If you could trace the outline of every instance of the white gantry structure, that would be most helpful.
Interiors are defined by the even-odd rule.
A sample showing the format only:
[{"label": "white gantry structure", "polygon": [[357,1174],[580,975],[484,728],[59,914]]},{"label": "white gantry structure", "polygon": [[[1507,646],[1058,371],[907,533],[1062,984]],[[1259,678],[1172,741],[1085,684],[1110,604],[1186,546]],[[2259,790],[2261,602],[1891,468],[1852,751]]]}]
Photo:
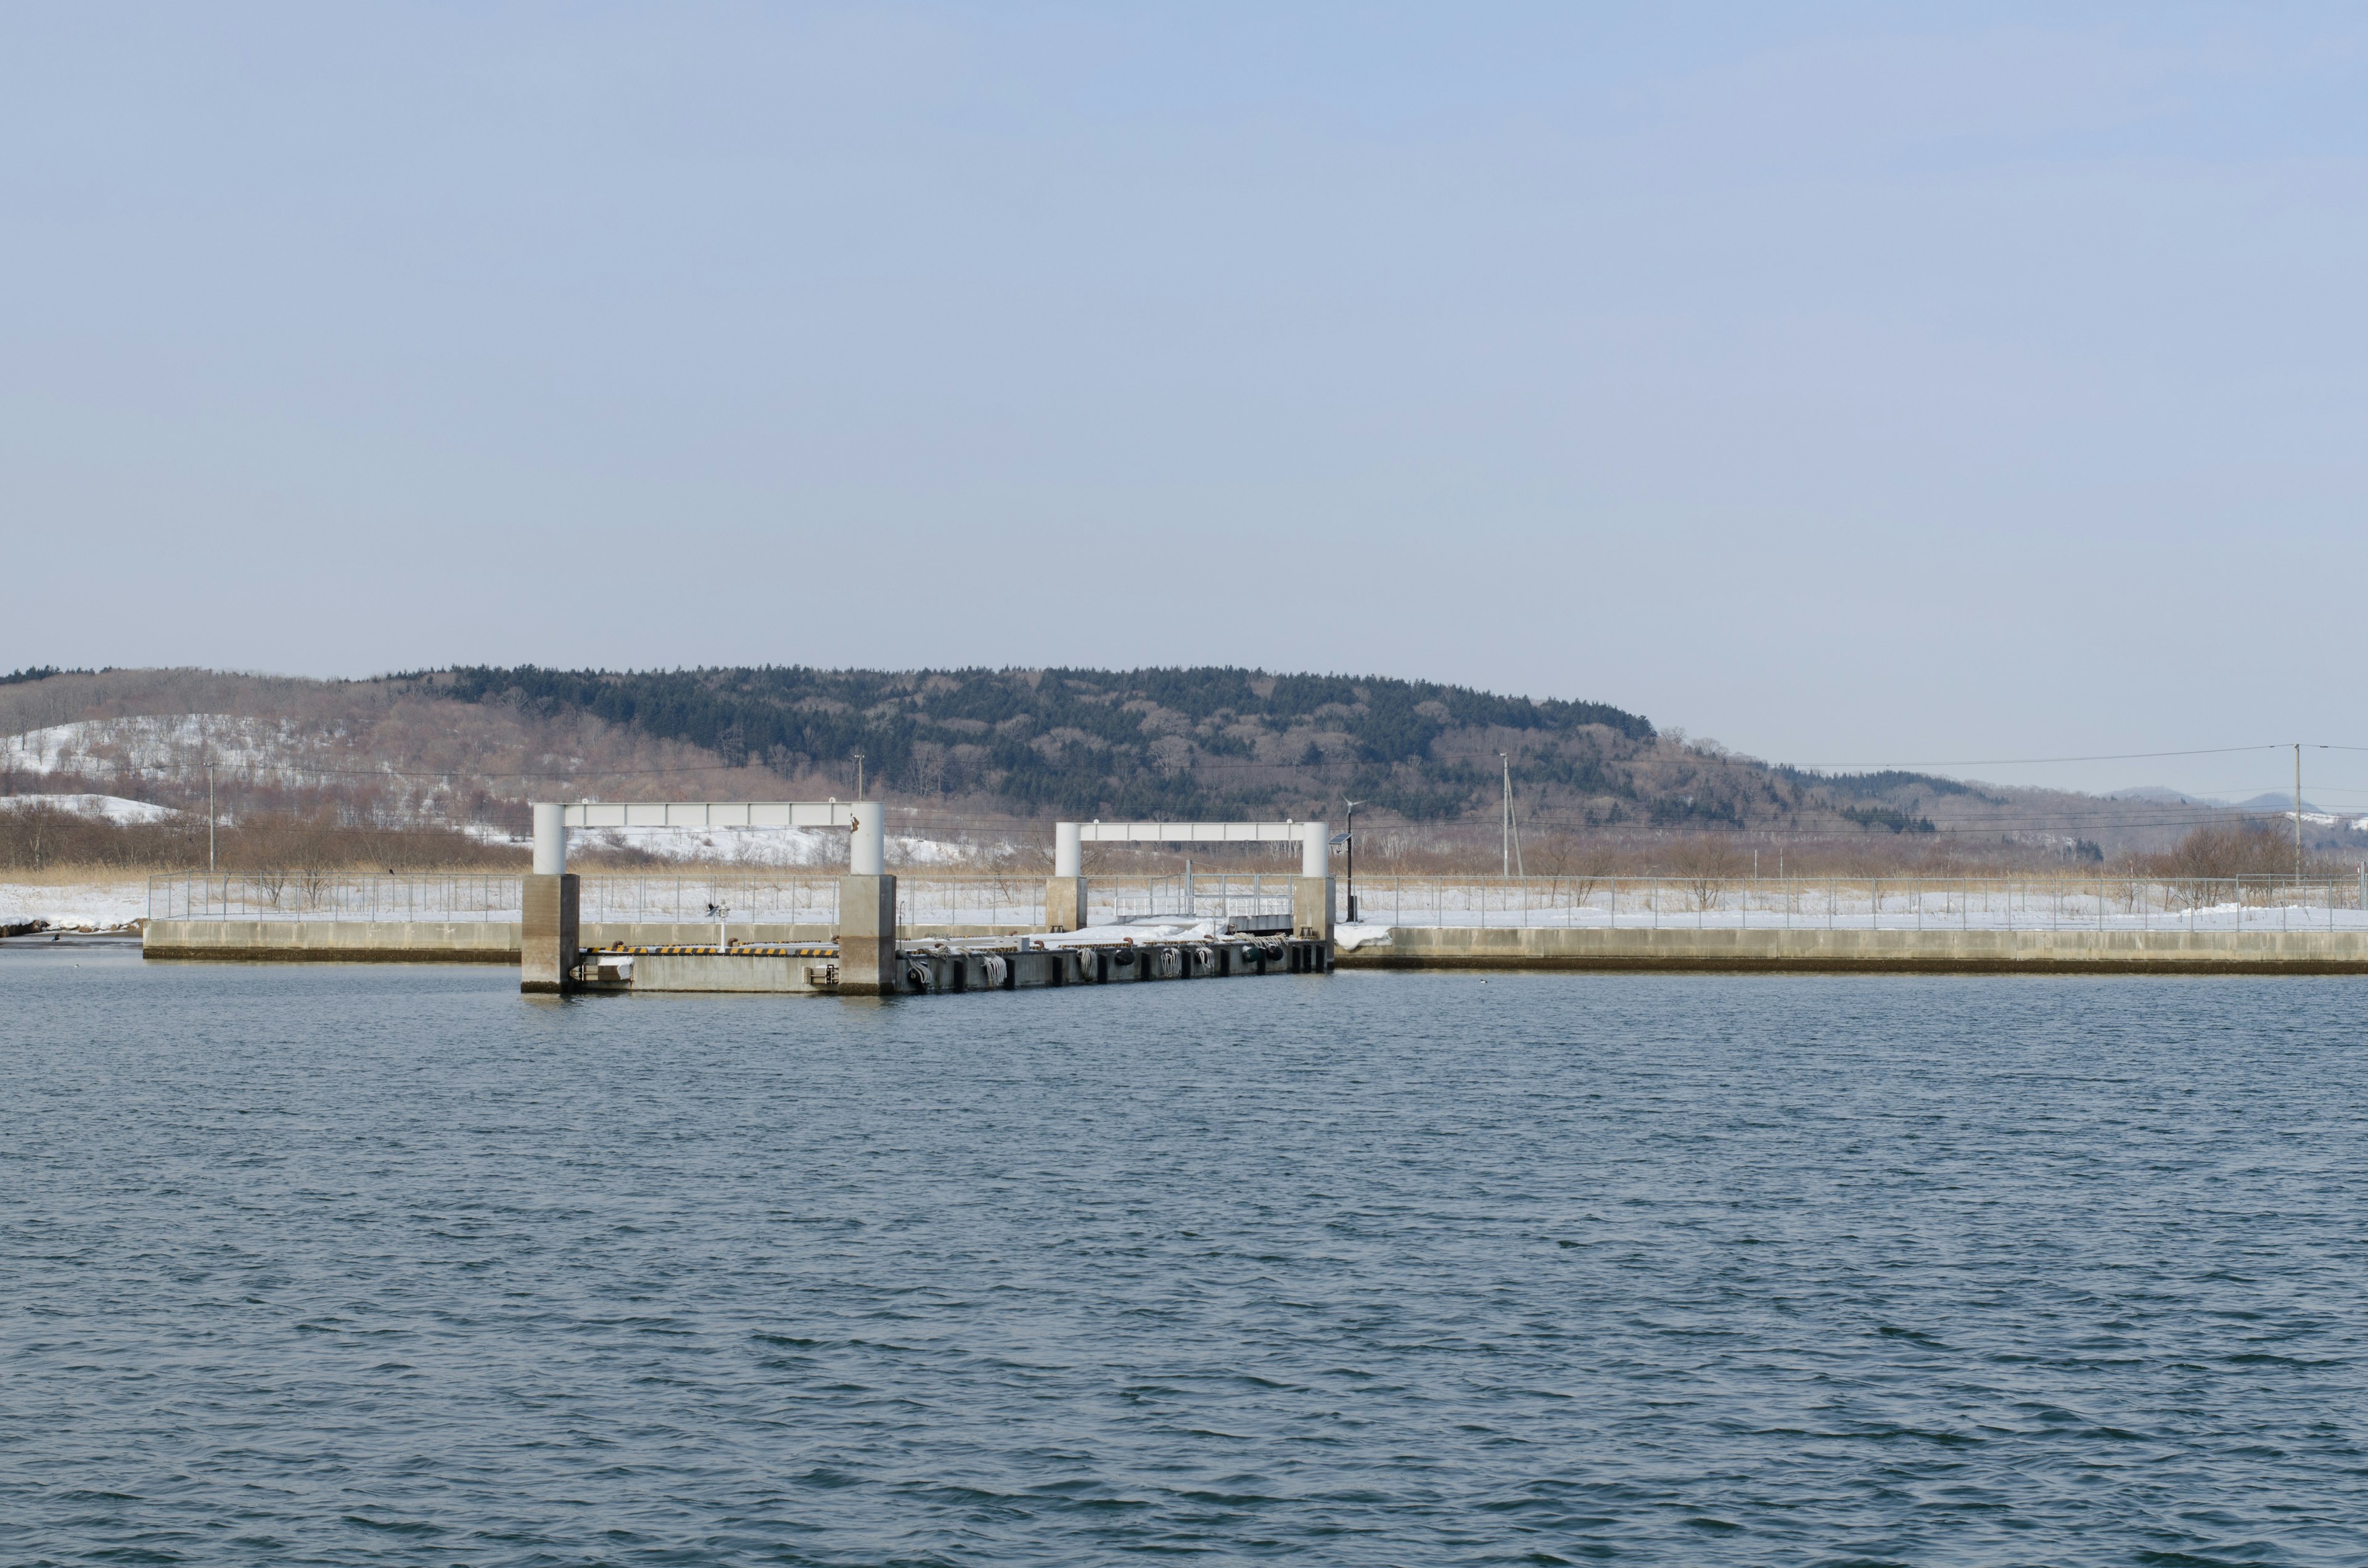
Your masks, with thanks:
[{"label": "white gantry structure", "polygon": [[884,872],[884,810],[877,801],[634,802],[532,802],[533,871],[524,883],[521,916],[521,989],[534,993],[570,990],[580,948],[579,883],[565,869],[569,830],[640,827],[845,829],[849,835],[849,869],[839,883],[838,987],[842,992],[869,993],[894,989],[895,879]]},{"label": "white gantry structure", "polygon": [[878,802],[837,801],[612,802],[536,803],[532,805],[534,869],[537,874],[564,874],[568,830],[653,827],[845,829],[850,833],[850,875],[879,875],[884,872],[884,812]]},{"label": "white gantry structure", "polygon": [[1056,822],[1053,874],[1047,886],[1046,924],[1052,930],[1077,930],[1087,925],[1087,885],[1083,871],[1084,845],[1109,843],[1206,844],[1258,843],[1297,843],[1301,847],[1301,872],[1293,881],[1293,931],[1330,941],[1334,924],[1334,896],[1328,870],[1329,824],[1323,822],[1228,822],[1224,823],[1107,822]]}]

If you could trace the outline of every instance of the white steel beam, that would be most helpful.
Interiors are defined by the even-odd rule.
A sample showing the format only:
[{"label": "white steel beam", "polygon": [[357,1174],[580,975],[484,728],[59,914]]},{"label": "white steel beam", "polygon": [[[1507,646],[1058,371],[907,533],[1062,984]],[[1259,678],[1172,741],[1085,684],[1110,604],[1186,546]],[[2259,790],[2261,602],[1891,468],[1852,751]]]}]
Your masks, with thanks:
[{"label": "white steel beam", "polygon": [[565,830],[640,827],[753,828],[844,828],[851,831],[849,871],[857,875],[884,875],[884,812],[877,801],[685,801],[537,803],[533,805],[535,868],[564,868]]},{"label": "white steel beam", "polygon": [[[1311,824],[1264,822],[1201,823],[1193,824],[1145,822],[1114,823],[1093,822],[1075,824],[1081,843],[1140,842],[1144,843],[1302,842]],[[1057,824],[1056,833],[1069,824]]]},{"label": "white steel beam", "polygon": [[866,803],[848,801],[676,801],[633,802],[598,801],[569,803],[563,807],[564,824],[568,828],[676,827],[825,828],[854,826]]},{"label": "white steel beam", "polygon": [[1222,823],[1094,822],[1055,824],[1056,875],[1076,875],[1076,869],[1062,871],[1070,851],[1070,835],[1074,830],[1076,843],[1166,843],[1297,842],[1303,846],[1303,876],[1320,877],[1328,873],[1329,825],[1322,822],[1242,822]]}]

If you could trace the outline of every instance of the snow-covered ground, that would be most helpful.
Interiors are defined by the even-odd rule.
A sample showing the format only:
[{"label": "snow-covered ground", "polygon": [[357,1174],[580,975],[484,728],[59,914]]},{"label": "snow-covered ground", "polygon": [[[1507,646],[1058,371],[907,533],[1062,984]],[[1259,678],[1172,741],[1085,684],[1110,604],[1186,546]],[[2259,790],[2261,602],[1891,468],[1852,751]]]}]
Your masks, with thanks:
[{"label": "snow-covered ground", "polygon": [[111,795],[90,793],[18,795],[0,797],[0,810],[46,807],[120,824],[153,824],[179,817],[186,814],[172,808]]},{"label": "snow-covered ground", "polygon": [[[2368,817],[2350,818],[2328,812],[2306,811],[2300,814],[2300,821],[2308,824],[2327,826],[2346,825],[2355,831],[2368,832]],[[2290,809],[2281,813],[2288,821],[2295,820],[2295,812]]]},{"label": "snow-covered ground", "polygon": [[16,926],[38,921],[57,928],[116,929],[129,926],[147,914],[147,883],[144,878],[74,882],[0,881],[0,926]]}]

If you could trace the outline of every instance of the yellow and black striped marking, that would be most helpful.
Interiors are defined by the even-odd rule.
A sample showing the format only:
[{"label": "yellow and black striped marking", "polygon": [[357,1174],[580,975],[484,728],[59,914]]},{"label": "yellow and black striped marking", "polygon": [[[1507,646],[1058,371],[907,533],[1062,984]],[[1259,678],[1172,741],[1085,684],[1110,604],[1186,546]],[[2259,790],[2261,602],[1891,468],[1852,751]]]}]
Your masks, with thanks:
[{"label": "yellow and black striped marking", "polygon": [[723,947],[712,945],[684,945],[644,947],[618,946],[598,950],[601,955],[637,956],[683,955],[814,958],[836,959],[838,955],[837,948],[828,945],[782,945],[748,943]]}]

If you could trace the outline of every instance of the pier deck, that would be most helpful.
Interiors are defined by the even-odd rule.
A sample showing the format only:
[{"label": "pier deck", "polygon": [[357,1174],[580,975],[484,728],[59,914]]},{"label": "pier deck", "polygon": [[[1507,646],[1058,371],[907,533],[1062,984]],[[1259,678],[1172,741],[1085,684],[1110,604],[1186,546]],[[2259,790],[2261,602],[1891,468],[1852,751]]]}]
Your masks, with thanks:
[{"label": "pier deck", "polygon": [[[1281,936],[1225,938],[1047,943],[1025,937],[1001,941],[940,941],[898,947],[894,994],[928,994],[1327,971],[1332,964],[1330,943]],[[682,945],[586,950],[578,965],[578,983],[586,991],[833,994],[838,991],[838,949],[834,945],[735,944],[728,947]]]}]

